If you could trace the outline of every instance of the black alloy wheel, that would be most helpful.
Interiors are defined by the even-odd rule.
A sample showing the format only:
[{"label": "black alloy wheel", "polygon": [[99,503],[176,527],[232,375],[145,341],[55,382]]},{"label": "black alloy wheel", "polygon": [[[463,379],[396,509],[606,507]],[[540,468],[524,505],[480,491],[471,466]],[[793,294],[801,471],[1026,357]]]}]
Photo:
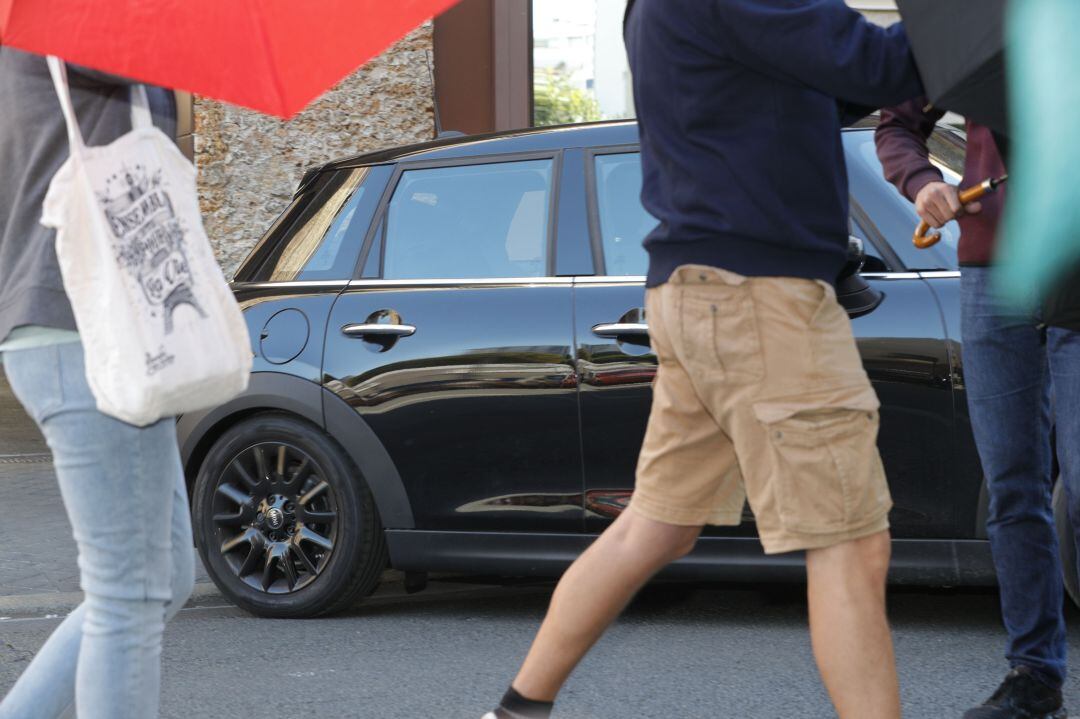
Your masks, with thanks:
[{"label": "black alloy wheel", "polygon": [[273,617],[308,617],[342,610],[373,590],[386,563],[386,546],[371,495],[355,467],[334,440],[314,426],[285,414],[254,416],[227,430],[211,449],[201,467],[193,495],[198,546],[206,569],[220,589],[239,605],[259,615]]}]

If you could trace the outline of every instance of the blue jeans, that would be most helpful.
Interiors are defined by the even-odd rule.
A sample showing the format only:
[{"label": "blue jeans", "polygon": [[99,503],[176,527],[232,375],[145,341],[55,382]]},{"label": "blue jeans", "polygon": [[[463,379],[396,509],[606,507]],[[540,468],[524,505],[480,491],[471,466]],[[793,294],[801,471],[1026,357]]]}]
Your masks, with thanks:
[{"label": "blue jeans", "polygon": [[1008,637],[1006,656],[1012,667],[1028,666],[1051,687],[1061,687],[1066,675],[1066,639],[1060,557],[1051,504],[1054,477],[1050,427],[1056,426],[1057,452],[1073,528],[1080,528],[1080,333],[1051,327],[1044,335],[1037,318],[1012,308],[998,299],[992,289],[990,268],[964,267],[961,281],[963,364],[972,425],[989,492],[988,533],[999,582],[1003,618]]},{"label": "blue jeans", "polygon": [[0,705],[0,719],[55,719],[76,712],[79,719],[146,719],[158,716],[161,640],[165,622],[180,609],[194,588],[194,554],[187,497],[173,421],[166,420],[142,429],[99,414],[85,378],[82,345],[72,343],[4,353],[4,367],[13,391],[41,429],[52,452],[61,492],[76,541],[84,602],[60,624]]}]

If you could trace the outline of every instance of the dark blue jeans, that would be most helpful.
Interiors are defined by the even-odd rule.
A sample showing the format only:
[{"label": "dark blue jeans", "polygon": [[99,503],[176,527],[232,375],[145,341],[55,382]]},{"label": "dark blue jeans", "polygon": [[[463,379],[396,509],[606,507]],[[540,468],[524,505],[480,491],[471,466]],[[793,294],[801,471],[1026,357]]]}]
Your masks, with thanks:
[{"label": "dark blue jeans", "polygon": [[990,494],[988,533],[999,582],[1003,618],[1008,637],[1006,656],[1012,667],[1028,666],[1052,687],[1060,687],[1066,675],[1066,643],[1060,558],[1051,505],[1053,485],[1051,427],[1056,424],[1057,450],[1073,528],[1080,528],[1080,333],[1054,328],[1042,333],[1036,317],[1020,312],[997,299],[991,288],[991,269],[965,266],[961,283],[964,378],[974,434]]}]

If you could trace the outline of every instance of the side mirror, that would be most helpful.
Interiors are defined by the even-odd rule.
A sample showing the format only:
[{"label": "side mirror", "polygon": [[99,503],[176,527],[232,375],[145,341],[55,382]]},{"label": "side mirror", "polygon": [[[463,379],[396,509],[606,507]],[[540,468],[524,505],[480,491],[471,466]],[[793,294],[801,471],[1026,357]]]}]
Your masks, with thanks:
[{"label": "side mirror", "polygon": [[865,245],[862,239],[853,235],[849,235],[847,255],[847,261],[840,275],[841,280],[856,274],[862,270],[866,261]]},{"label": "side mirror", "polygon": [[837,280],[837,296],[838,300],[852,318],[858,317],[869,313],[878,307],[884,299],[884,295],[869,285],[859,273],[866,261],[865,246],[860,238],[853,236],[849,236],[847,261]]}]

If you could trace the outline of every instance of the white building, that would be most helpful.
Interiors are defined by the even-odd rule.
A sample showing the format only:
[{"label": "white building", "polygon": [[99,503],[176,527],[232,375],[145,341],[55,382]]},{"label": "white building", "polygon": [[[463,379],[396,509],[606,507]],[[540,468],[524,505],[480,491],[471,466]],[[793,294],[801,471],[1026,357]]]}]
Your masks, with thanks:
[{"label": "white building", "polygon": [[[573,86],[592,95],[596,99],[603,119],[631,118],[634,113],[630,73],[622,36],[622,22],[627,0],[534,0],[533,7],[534,70],[538,73],[557,72],[565,76]],[[873,21],[883,24],[890,24],[900,19],[895,0],[844,0],[852,7],[862,12]]]}]

